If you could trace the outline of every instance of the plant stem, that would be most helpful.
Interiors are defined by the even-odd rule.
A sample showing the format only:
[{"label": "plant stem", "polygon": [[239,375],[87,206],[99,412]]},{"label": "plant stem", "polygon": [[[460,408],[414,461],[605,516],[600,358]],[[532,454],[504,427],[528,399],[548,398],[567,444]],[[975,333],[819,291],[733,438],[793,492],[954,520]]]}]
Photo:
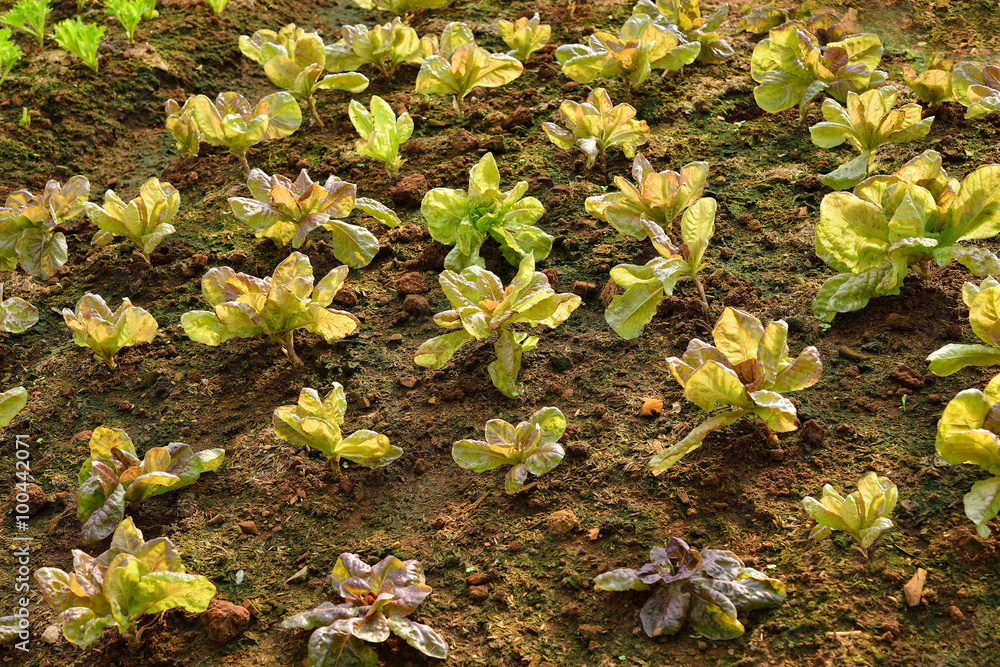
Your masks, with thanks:
[{"label": "plant stem", "polygon": [[701,302],[706,316],[710,314],[709,308],[707,300],[703,286],[700,280],[697,276],[693,276],[693,280],[695,284],[698,291]]},{"label": "plant stem", "polygon": [[281,344],[286,354],[289,358],[294,366],[302,366],[305,364],[296,353],[293,339],[294,331],[291,331],[277,338],[278,342]]},{"label": "plant stem", "polygon": [[325,128],[324,124],[320,118],[316,107],[315,98],[311,95],[307,98],[312,117],[321,128]]},{"label": "plant stem", "polygon": [[246,152],[242,152],[236,155],[239,159],[245,176],[249,176],[250,168],[246,156]]},{"label": "plant stem", "polygon": [[341,481],[343,476],[340,464],[340,457],[335,457],[330,459],[329,459],[331,471],[336,473],[336,481]]},{"label": "plant stem", "polygon": [[460,120],[464,120],[464,97],[457,94],[454,97],[454,106],[458,114]]}]

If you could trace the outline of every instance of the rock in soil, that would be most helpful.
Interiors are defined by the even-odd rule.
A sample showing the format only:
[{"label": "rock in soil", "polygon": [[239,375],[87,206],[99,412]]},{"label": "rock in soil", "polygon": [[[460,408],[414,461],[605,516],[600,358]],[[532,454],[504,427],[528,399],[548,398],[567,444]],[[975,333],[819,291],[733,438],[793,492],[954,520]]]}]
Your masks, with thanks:
[{"label": "rock in soil", "polygon": [[404,295],[417,294],[427,292],[428,288],[422,275],[417,272],[410,272],[405,274],[397,280],[396,286],[399,294]]},{"label": "rock in soil", "polygon": [[799,430],[800,437],[807,446],[814,448],[821,446],[825,438],[825,429],[814,420],[807,420]]},{"label": "rock in soil", "polygon": [[211,600],[207,609],[201,615],[201,621],[209,639],[220,644],[228,643],[241,636],[251,620],[250,614],[247,609],[216,597]]},{"label": "rock in soil", "polygon": [[457,155],[461,155],[475,151],[479,148],[479,141],[477,137],[467,130],[463,129],[459,129],[451,136],[451,147],[453,152]]},{"label": "rock in soil", "polygon": [[554,511],[548,518],[548,528],[551,535],[563,535],[570,532],[577,525],[577,517],[570,509]]},{"label": "rock in soil", "polygon": [[908,606],[913,607],[920,604],[926,578],[926,571],[922,568],[918,568],[916,572],[913,576],[903,587],[903,592]]},{"label": "rock in soil", "polygon": [[418,173],[404,175],[390,191],[390,196],[393,202],[397,207],[408,208],[415,208],[419,207],[425,194],[428,190],[427,180],[423,174]]},{"label": "rock in soil", "polygon": [[[45,494],[41,487],[33,483],[29,483],[23,492],[16,486],[12,487],[11,494],[11,508],[17,514],[21,514],[15,509],[18,504],[27,504],[28,508],[27,515],[32,516],[45,504],[46,500]],[[26,503],[24,496],[27,495]]]}]

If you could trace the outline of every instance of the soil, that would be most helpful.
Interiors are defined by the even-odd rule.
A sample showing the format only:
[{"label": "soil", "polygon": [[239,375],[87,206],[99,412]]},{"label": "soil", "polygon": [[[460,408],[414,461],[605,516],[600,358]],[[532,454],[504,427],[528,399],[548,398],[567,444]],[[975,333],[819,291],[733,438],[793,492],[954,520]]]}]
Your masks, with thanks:
[{"label": "soil", "polygon": [[[927,281],[911,275],[899,296],[879,299],[825,327],[810,316],[810,300],[831,272],[813,253],[813,230],[825,190],[814,177],[844,161],[850,149],[818,150],[806,128],[820,119],[815,106],[802,126],[795,110],[768,116],[754,105],[748,60],[756,38],[722,29],[738,55],[728,62],[650,78],[631,99],[654,133],[642,151],[660,170],[706,159],[719,212],[704,282],[712,313],[707,319],[688,283],[667,299],[641,337],[625,342],[607,327],[599,297],[612,265],[648,261],[650,245],[623,238],[584,211],[584,201],[631,167],[619,150],[608,151],[606,172],[584,169],[583,154],[554,148],[539,130],[565,98],[581,100],[593,87],[567,82],[552,57],[555,45],[582,41],[593,29],[620,26],[631,3],[579,0],[571,19],[564,3],[478,0],[415,14],[418,33],[438,32],[448,20],[466,20],[483,47],[506,50],[492,27],[498,17],[539,14],[553,28],[552,42],[511,85],[471,95],[460,123],[446,98],[412,94],[415,67],[403,66],[392,83],[376,78],[358,100],[377,94],[410,110],[417,127],[396,185],[375,162],[357,157],[344,92],[324,91],[317,98],[324,129],[306,122],[295,135],[250,150],[250,165],[293,177],[304,167],[320,183],[331,173],[357,184],[359,195],[391,203],[406,225],[393,231],[371,224],[383,247],[370,266],[351,273],[340,302],[363,321],[358,333],[335,344],[298,334],[299,369],[268,339],[237,339],[212,348],[188,340],[178,323],[182,313],[202,307],[199,278],[208,267],[224,265],[265,277],[288,252],[254,236],[230,215],[226,199],[246,192],[240,165],[223,150],[207,148],[194,160],[179,157],[164,124],[166,99],[236,90],[253,100],[274,90],[259,66],[239,54],[237,36],[294,22],[333,41],[342,24],[389,19],[348,1],[233,0],[220,17],[194,0],[164,0],[157,19],[140,23],[133,47],[113,19],[89,7],[85,18],[109,26],[96,75],[47,41],[43,51],[23,39],[26,56],[0,89],[0,195],[81,174],[91,179],[93,202],[107,186],[129,200],[152,175],[175,184],[183,198],[176,229],[146,265],[127,242],[93,249],[94,226],[81,217],[66,226],[70,261],[50,282],[2,273],[5,293],[37,304],[41,321],[26,333],[0,339],[0,387],[26,386],[30,403],[3,435],[4,452],[13,452],[14,433],[30,435],[33,477],[48,499],[31,519],[32,567],[70,567],[81,537],[75,506],[76,475],[87,454],[87,431],[100,424],[125,428],[141,451],[173,441],[226,449],[226,463],[191,487],[145,502],[133,517],[147,539],[163,535],[175,541],[189,571],[210,577],[223,600],[245,607],[251,617],[243,633],[225,645],[210,640],[200,618],[174,610],[150,619],[140,648],[132,652],[112,629],[87,650],[40,639],[55,618],[33,588],[30,654],[0,647],[0,665],[304,665],[308,634],[280,629],[281,619],[332,598],[321,583],[341,552],[355,552],[371,563],[389,554],[421,560],[433,591],[413,616],[444,634],[451,664],[542,667],[557,665],[1000,665],[1000,561],[997,538],[979,539],[963,512],[962,495],[986,473],[972,466],[946,466],[934,453],[935,426],[944,403],[962,389],[984,386],[995,369],[971,369],[943,379],[928,375],[925,357],[946,342],[974,342],[959,292],[970,276],[962,267],[933,268]],[[414,349],[439,331],[429,315],[449,307],[435,280],[447,250],[423,232],[419,198],[428,187],[465,188],[469,168],[488,150],[496,155],[505,189],[524,179],[548,211],[539,226],[557,238],[543,268],[567,290],[579,285],[585,304],[523,359],[524,398],[507,400],[493,388],[486,372],[493,348],[469,345],[439,372],[414,366]],[[648,458],[704,419],[671,379],[663,360],[703,337],[725,305],[790,323],[792,351],[815,344],[826,366],[820,384],[795,394],[804,428],[769,445],[749,424],[735,423],[659,478],[646,472]],[[646,593],[596,593],[591,579],[610,568],[636,565],[673,535],[698,548],[728,549],[787,585],[788,600],[778,608],[741,615],[747,632],[735,641],[704,641],[686,626],[677,636],[648,639],[637,618]],[[897,83],[903,66],[934,49],[959,59],[997,52],[1000,22],[994,3],[971,0],[864,0],[830,8],[886,40],[885,68]],[[309,385],[324,393],[335,380],[348,389],[347,430],[376,429],[405,451],[400,460],[379,472],[348,465],[338,481],[323,457],[275,438],[270,414]],[[460,438],[478,438],[488,417],[517,422],[551,404],[569,416],[565,461],[517,496],[504,494],[501,470],[476,475],[453,464],[449,447]],[[900,490],[895,526],[864,559],[844,536],[813,543],[801,500],[829,483],[846,491],[869,469],[890,477]],[[113,372],[75,344],[58,311],[93,290],[115,304],[126,297],[155,314],[161,329],[153,343],[121,351]],[[947,172],[958,177],[1000,158],[1000,120],[965,121],[962,108],[945,104],[928,137],[879,154],[886,173],[929,147],[943,152]],[[394,638],[377,647],[383,665],[426,665],[434,662]],[[306,250],[319,276],[339,264],[317,230]],[[0,612],[13,608],[14,557],[0,553]],[[928,573],[919,605],[908,607],[901,588],[920,567]],[[506,283],[514,271],[489,243],[483,257]],[[73,15],[74,1],[57,2],[49,23]],[[11,455],[0,459],[0,479],[15,480]],[[627,96],[621,82],[605,81],[615,102]],[[663,402],[659,413],[639,414],[650,399]],[[31,127],[18,126],[22,108],[29,108]],[[285,583],[305,566],[304,582]],[[916,101],[901,83],[900,101]]]}]

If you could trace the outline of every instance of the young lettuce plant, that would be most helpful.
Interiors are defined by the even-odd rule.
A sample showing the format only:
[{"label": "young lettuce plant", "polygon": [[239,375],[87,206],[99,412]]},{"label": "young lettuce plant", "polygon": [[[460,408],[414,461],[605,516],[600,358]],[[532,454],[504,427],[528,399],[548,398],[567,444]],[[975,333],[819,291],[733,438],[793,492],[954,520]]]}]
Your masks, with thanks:
[{"label": "young lettuce plant", "polygon": [[23,387],[19,386],[0,393],[0,427],[6,427],[12,422],[14,418],[27,404],[27,390]]},{"label": "young lettuce plant", "polygon": [[989,65],[981,66],[971,62],[961,62],[953,69],[952,80],[953,93],[958,102],[967,107],[966,119],[979,119],[991,113],[1000,113],[1000,66]]},{"label": "young lettuce plant", "polygon": [[4,298],[4,287],[0,283],[0,333],[7,333],[18,334],[24,332],[38,322],[38,309],[23,298],[17,297]]},{"label": "young lettuce plant", "polygon": [[367,468],[379,468],[390,464],[401,456],[402,450],[398,447],[390,444],[388,437],[370,430],[359,430],[345,437],[341,431],[347,406],[343,385],[334,381],[332,390],[322,399],[316,390],[308,387],[301,389],[297,405],[287,405],[276,408],[273,413],[272,421],[277,437],[296,445],[308,447],[323,453],[329,461],[331,469],[339,475],[341,457]]},{"label": "young lettuce plant", "polygon": [[176,230],[169,222],[176,216],[180,203],[180,194],[170,184],[153,177],[141,186],[139,196],[126,203],[112,190],[105,191],[103,207],[89,202],[84,204],[88,217],[100,230],[91,241],[91,245],[102,246],[112,243],[116,236],[125,237],[136,245],[147,265],[151,265],[149,256],[167,236]]},{"label": "young lettuce plant", "polygon": [[976,525],[979,536],[985,539],[992,533],[986,522],[995,518],[1000,510],[1000,374],[989,382],[984,391],[969,389],[960,392],[946,407],[939,421],[935,445],[938,453],[949,464],[970,464],[980,466],[994,477],[976,482],[964,497],[965,514]]},{"label": "young lettuce plant", "polygon": [[496,360],[488,365],[489,375],[495,387],[508,398],[515,398],[523,393],[525,386],[517,381],[523,353],[535,349],[539,337],[515,331],[515,325],[523,323],[533,327],[544,325],[551,329],[560,326],[583,301],[578,295],[567,293],[556,294],[544,273],[534,272],[534,260],[530,254],[521,260],[517,274],[505,289],[497,276],[477,266],[466,268],[460,274],[447,269],[438,277],[442,289],[454,308],[434,315],[436,325],[455,331],[425,341],[416,351],[415,364],[426,368],[439,369],[468,341],[489,339],[496,335],[494,346]]},{"label": "young lettuce plant", "polygon": [[754,35],[765,34],[774,28],[789,21],[792,10],[776,8],[770,5],[763,5],[752,8],[735,22],[735,28],[737,32],[746,32]]},{"label": "young lettuce plant", "polygon": [[130,43],[134,43],[134,37],[135,29],[143,18],[151,19],[157,17],[158,13],[155,9],[155,0],[106,0],[105,13],[116,17],[125,30]]},{"label": "young lettuce plant", "polygon": [[363,105],[355,100],[351,101],[349,107],[349,117],[361,140],[355,143],[355,150],[359,155],[377,160],[384,164],[392,182],[396,181],[399,169],[405,160],[399,157],[399,149],[412,135],[414,124],[408,113],[404,111],[397,117],[390,105],[381,97],[373,96],[370,101],[370,111],[365,109]]},{"label": "young lettuce plant", "polygon": [[523,488],[529,473],[540,476],[554,469],[564,459],[564,450],[558,443],[566,428],[566,419],[561,411],[554,407],[546,407],[537,411],[526,421],[520,422],[516,427],[501,419],[490,419],[485,426],[485,441],[471,440],[461,440],[453,444],[452,457],[458,465],[478,473],[489,471],[505,465],[512,466],[505,478],[505,492],[512,495]]},{"label": "young lettuce plant", "polygon": [[897,487],[888,478],[879,476],[874,472],[868,472],[858,483],[858,490],[844,497],[829,484],[824,485],[822,497],[818,500],[808,495],[802,501],[806,511],[817,523],[808,536],[819,541],[831,535],[833,531],[844,531],[859,543],[861,552],[867,557],[870,548],[883,532],[894,526],[889,518],[897,502],[898,496]]},{"label": "young lettuce plant", "polygon": [[307,33],[293,23],[282,28],[276,33],[271,30],[256,31],[250,38],[242,34],[239,39],[239,48],[244,55],[263,66],[266,75],[273,84],[285,90],[297,100],[307,103],[312,117],[319,126],[324,127],[316,108],[315,93],[320,90],[341,90],[353,93],[361,92],[368,87],[369,81],[364,75],[354,72],[324,75],[326,55],[322,38],[315,32]]},{"label": "young lettuce plant", "polygon": [[682,358],[669,357],[667,363],[672,375],[683,388],[685,397],[708,413],[720,404],[733,408],[714,416],[693,429],[680,441],[656,455],[649,463],[650,470],[657,472],[667,470],[684,456],[700,446],[707,435],[744,417],[751,417],[771,441],[777,440],[773,432],[795,431],[797,415],[795,405],[781,394],[810,387],[818,381],[823,369],[817,348],[809,345],[795,359],[791,358],[787,342],[787,324],[782,320],[772,321],[765,329],[757,318],[744,312],[727,307],[713,330],[714,347],[698,339],[691,340]]},{"label": "young lettuce plant", "polygon": [[614,106],[605,88],[596,88],[588,96],[585,103],[577,103],[566,99],[559,107],[559,119],[565,127],[549,122],[542,123],[542,128],[549,140],[559,148],[568,150],[576,146],[587,155],[586,169],[591,169],[599,158],[603,168],[606,163],[605,153],[608,147],[620,146],[626,157],[632,159],[635,155],[637,146],[647,143],[651,134],[646,121],[635,121],[636,108],[624,103]]},{"label": "young lettuce plant", "polygon": [[902,71],[903,77],[910,89],[918,98],[932,109],[935,109],[945,102],[952,102],[957,101],[952,89],[952,73],[955,62],[933,55],[919,74],[911,67],[905,66]]},{"label": "young lettuce plant", "polygon": [[224,450],[220,448],[205,450],[195,453],[189,445],[174,441],[166,447],[155,447],[148,450],[141,461],[131,439],[123,429],[100,426],[93,431],[89,442],[90,458],[83,463],[78,476],[77,517],[82,524],[82,542],[86,545],[95,544],[112,534],[124,517],[126,508],[133,509],[147,499],[183,488],[196,482],[202,473],[216,470],[223,462]]},{"label": "young lettuce plant", "polygon": [[289,92],[282,91],[263,97],[252,109],[244,96],[234,92],[219,93],[214,102],[205,95],[197,95],[192,102],[192,116],[197,125],[201,140],[216,146],[224,146],[239,159],[245,174],[249,175],[250,168],[245,157],[248,149],[263,141],[289,136],[300,127],[302,117],[298,102]]},{"label": "young lettuce plant", "polygon": [[229,0],[206,0],[207,3],[216,15],[220,15],[228,4]]},{"label": "young lettuce plant", "polygon": [[800,120],[804,120],[809,104],[825,93],[844,103],[849,92],[859,93],[879,85],[886,80],[886,73],[876,69],[881,60],[883,47],[878,36],[870,33],[859,34],[822,46],[816,35],[809,31],[805,23],[793,20],[770,30],[769,37],[758,43],[753,52],[751,63],[751,77],[760,84],[754,88],[754,98],[760,108],[769,113],[776,113],[798,105]]},{"label": "young lettuce plant", "polygon": [[605,312],[605,319],[614,331],[627,340],[640,335],[645,325],[651,321],[660,302],[668,295],[672,295],[677,282],[686,278],[694,282],[707,316],[708,305],[703,286],[698,275],[705,266],[703,262],[704,254],[714,233],[717,204],[714,198],[701,198],[685,211],[680,222],[682,243],[676,246],[662,228],[643,214],[640,220],[659,256],[651,260],[645,265],[620,264],[611,269],[611,279],[626,292],[614,297]]},{"label": "young lettuce plant", "polygon": [[392,210],[374,200],[356,196],[357,186],[331,175],[323,185],[313,182],[304,168],[294,182],[278,174],[269,176],[260,169],[253,169],[249,175],[248,186],[253,198],[232,197],[228,200],[234,215],[253,229],[257,238],[270,238],[281,248],[290,242],[295,249],[302,247],[311,231],[321,226],[330,231],[334,256],[351,268],[358,268],[368,265],[380,249],[378,239],[362,226],[344,221],[355,209],[366,213],[388,227],[396,227],[401,223]]},{"label": "young lettuce plant", "polygon": [[171,133],[176,142],[176,149],[187,157],[192,158],[196,157],[199,152],[201,137],[197,124],[193,116],[193,96],[187,98],[182,106],[176,100],[168,99],[166,103],[166,127]]},{"label": "young lettuce plant", "polygon": [[355,331],[359,325],[358,319],[348,312],[328,308],[346,280],[348,269],[345,265],[333,269],[315,285],[309,257],[295,251],[280,263],[271,277],[263,279],[236,272],[229,267],[213,267],[202,278],[203,297],[213,311],[190,311],[182,315],[181,322],[186,335],[194,341],[213,346],[232,338],[247,338],[263,333],[279,344],[293,365],[303,365],[295,351],[293,336],[296,329],[304,329],[320,336],[329,343],[341,339]]},{"label": "young lettuce plant", "polygon": [[948,376],[968,366],[981,366],[1000,365],[1000,318],[1000,283],[993,276],[986,278],[979,287],[970,282],[964,283],[962,297],[969,310],[969,321],[973,332],[986,344],[948,344],[932,353],[927,359],[930,371],[939,376]]},{"label": "young lettuce plant", "polygon": [[426,193],[421,203],[421,213],[434,240],[453,247],[445,259],[444,266],[451,271],[459,271],[471,266],[486,266],[478,253],[488,234],[497,241],[505,259],[512,265],[518,265],[524,256],[532,256],[534,261],[540,261],[549,255],[554,238],[533,225],[546,212],[540,201],[533,197],[523,197],[528,188],[527,182],[519,181],[511,191],[500,191],[500,175],[492,153],[487,153],[470,171],[468,190],[464,191],[447,188],[435,188]]},{"label": "young lettuce plant", "polygon": [[508,56],[514,57],[523,63],[527,61],[532,53],[541,49],[549,42],[551,35],[551,26],[546,24],[540,24],[540,15],[536,12],[530,20],[526,17],[517,18],[514,22],[501,19],[498,23],[498,31],[502,39],[511,50],[507,52]]},{"label": "young lettuce plant", "polygon": [[9,193],[4,207],[0,207],[0,270],[14,270],[19,263],[22,270],[32,276],[45,280],[50,279],[67,260],[67,244],[64,234],[55,228],[84,212],[84,203],[89,199],[90,183],[84,176],[74,176],[63,185],[53,179],[48,181],[43,192],[36,196],[24,189]]},{"label": "young lettuce plant", "polygon": [[426,54],[418,73],[414,91],[422,94],[453,95],[453,106],[459,117],[464,119],[464,99],[474,87],[492,88],[505,85],[520,76],[524,66],[514,57],[504,54],[492,54],[476,45],[471,31],[464,23],[452,22],[444,27],[440,42],[433,36],[424,39],[423,47]]},{"label": "young lettuce plant", "polygon": [[649,16],[640,15],[629,18],[616,36],[608,32],[598,31],[589,36],[587,44],[569,44],[560,46],[555,53],[564,75],[582,84],[590,83],[598,78],[621,78],[631,89],[639,86],[647,79],[653,69],[678,70],[696,60],[702,45],[697,41],[689,42],[678,29],[656,23]]},{"label": "young lettuce plant", "polygon": [[68,572],[52,567],[39,568],[34,575],[46,602],[56,614],[65,638],[83,649],[100,638],[105,628],[114,627],[133,649],[139,645],[143,631],[151,625],[140,628],[139,623],[145,614],[157,614],[169,609],[180,608],[195,614],[205,612],[217,589],[205,576],[187,574],[177,547],[166,537],[145,541],[129,516],[120,523],[114,533],[109,550],[95,558],[79,550],[73,550],[74,571]]},{"label": "young lettuce plant", "polygon": [[828,174],[818,176],[820,182],[835,190],[843,190],[854,187],[868,176],[875,163],[875,153],[879,147],[888,144],[905,143],[927,135],[935,117],[921,119],[922,107],[913,103],[894,109],[897,93],[890,85],[859,94],[849,91],[846,109],[833,99],[825,99],[822,105],[822,113],[825,120],[810,127],[811,141],[821,148],[833,148],[847,141],[862,153]]},{"label": "young lettuce plant", "polygon": [[431,9],[441,7],[447,4],[451,0],[353,0],[354,4],[364,9],[375,9],[402,17],[403,22],[408,24],[414,10],[419,9]]},{"label": "young lettuce plant", "polygon": [[313,630],[309,643],[308,665],[318,667],[374,667],[378,662],[378,655],[364,642],[381,643],[394,634],[425,655],[442,660],[447,657],[447,647],[443,638],[430,627],[407,618],[431,592],[432,588],[426,584],[421,564],[415,560],[402,561],[391,555],[370,567],[356,554],[342,553],[327,581],[345,601],[338,604],[324,602],[312,610],[289,617],[282,622],[282,628]]},{"label": "young lettuce plant", "polygon": [[54,37],[59,47],[75,55],[88,67],[96,73],[99,67],[97,52],[107,27],[94,24],[84,24],[78,16],[76,19],[66,19],[56,24],[54,28]]},{"label": "young lettuce plant", "polygon": [[9,28],[0,29],[0,87],[14,66],[22,58],[23,53],[18,45],[10,41],[11,31]]},{"label": "young lettuce plant", "polygon": [[1000,258],[984,247],[964,246],[961,241],[988,239],[1000,232],[1000,165],[986,165],[975,170],[961,182],[948,178],[941,166],[941,155],[933,151],[926,151],[889,176],[873,176],[863,181],[850,192],[837,192],[826,195],[821,202],[820,219],[815,231],[816,254],[839,273],[825,281],[811,305],[814,315],[825,322],[832,321],[837,314],[862,309],[874,296],[897,295],[911,265],[922,279],[927,277],[931,260],[942,267],[956,260],[977,276],[1000,275]]},{"label": "young lettuce plant", "polygon": [[696,61],[708,64],[716,64],[731,58],[734,54],[732,47],[715,32],[726,19],[729,9],[728,3],[724,4],[710,16],[702,17],[698,0],[640,0],[632,9],[633,15],[649,15],[655,21],[662,24],[673,25],[680,30],[688,42],[701,42],[701,48]]},{"label": "young lettuce plant", "polygon": [[0,23],[22,31],[38,39],[39,48],[43,47],[46,20],[51,8],[47,0],[18,0],[11,9],[0,17]]},{"label": "young lettuce plant", "polygon": [[406,25],[397,17],[388,23],[374,26],[370,31],[364,24],[342,26],[342,38],[336,42],[325,46],[326,55],[325,66],[329,72],[353,72],[367,64],[375,66],[384,78],[391,81],[398,67],[404,63],[417,64],[422,63],[424,56],[419,38],[415,30]]},{"label": "young lettuce plant", "polygon": [[124,298],[121,306],[113,313],[99,294],[87,293],[78,302],[75,311],[65,308],[61,311],[66,323],[74,333],[74,342],[81,347],[89,347],[97,358],[104,362],[111,370],[116,368],[114,357],[122,348],[152,341],[158,331],[158,322],[145,310],[132,304],[128,298]]},{"label": "young lettuce plant", "polygon": [[596,589],[608,591],[642,591],[656,588],[639,612],[644,632],[650,637],[676,634],[687,620],[695,631],[710,640],[726,640],[741,636],[745,631],[737,613],[778,606],[785,600],[786,594],[784,583],[752,568],[748,568],[732,551],[706,549],[700,552],[691,548],[680,538],[672,537],[665,547],[653,547],[650,552],[650,562],[637,569],[623,568],[603,573],[594,579]]}]

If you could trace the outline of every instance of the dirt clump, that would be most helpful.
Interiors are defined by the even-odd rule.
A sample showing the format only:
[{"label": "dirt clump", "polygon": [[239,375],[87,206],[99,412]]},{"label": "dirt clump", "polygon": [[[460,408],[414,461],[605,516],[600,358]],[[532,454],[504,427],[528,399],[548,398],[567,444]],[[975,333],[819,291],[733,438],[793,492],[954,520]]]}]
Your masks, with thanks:
[{"label": "dirt clump", "polygon": [[206,611],[201,614],[201,621],[209,640],[222,644],[228,643],[241,636],[249,624],[251,619],[249,611],[243,607],[215,597],[210,602]]},{"label": "dirt clump", "polygon": [[427,181],[424,175],[419,173],[408,174],[400,178],[396,185],[390,191],[390,196],[394,204],[399,207],[408,208],[415,208],[419,207],[428,189]]},{"label": "dirt clump", "polygon": [[426,282],[421,274],[414,271],[405,274],[396,281],[396,288],[400,295],[408,295],[424,293],[428,291]]},{"label": "dirt clump", "polygon": [[548,520],[548,529],[550,534],[558,536],[565,535],[574,529],[577,524],[577,517],[570,509],[556,511],[549,515]]}]

